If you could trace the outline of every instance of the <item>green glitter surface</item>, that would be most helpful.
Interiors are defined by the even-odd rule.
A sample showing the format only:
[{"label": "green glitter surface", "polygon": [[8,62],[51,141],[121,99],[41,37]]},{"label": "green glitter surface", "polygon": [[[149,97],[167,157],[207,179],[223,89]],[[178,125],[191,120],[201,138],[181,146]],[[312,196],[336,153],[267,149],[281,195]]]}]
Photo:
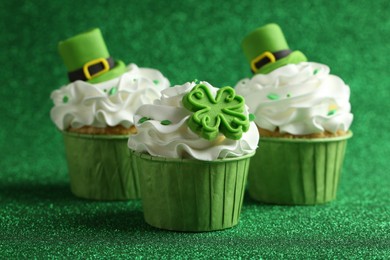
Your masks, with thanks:
[{"label": "green glitter surface", "polygon": [[[2,154],[0,164],[0,259],[102,258],[229,259],[346,259],[390,259],[390,188],[389,166],[390,126],[382,111],[390,110],[388,63],[389,46],[384,37],[390,34],[387,0],[370,1],[280,1],[205,1],[201,0],[145,1],[35,1],[0,1],[0,64],[4,65],[1,70],[0,107],[0,146]],[[351,87],[351,99],[354,122],[352,126],[354,136],[349,142],[336,201],[325,205],[301,207],[275,206],[260,204],[245,196],[239,225],[230,230],[206,233],[186,233],[162,231],[144,224],[141,201],[117,202],[97,202],[77,199],[70,192],[62,137],[50,120],[49,113],[52,103],[49,97],[52,91],[67,83],[66,69],[57,52],[57,42],[93,27],[100,27],[111,55],[115,58],[144,67],[158,68],[174,85],[195,79],[205,80],[216,86],[234,86],[240,79],[251,76],[249,66],[240,48],[241,39],[253,29],[270,22],[276,22],[282,27],[290,48],[303,51],[309,60],[326,64]]]}]

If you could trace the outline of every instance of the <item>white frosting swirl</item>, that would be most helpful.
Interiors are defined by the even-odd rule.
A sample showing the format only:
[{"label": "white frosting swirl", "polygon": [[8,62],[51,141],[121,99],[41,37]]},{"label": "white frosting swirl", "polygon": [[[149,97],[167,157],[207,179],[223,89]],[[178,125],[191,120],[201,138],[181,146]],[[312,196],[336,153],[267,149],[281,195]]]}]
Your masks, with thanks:
[{"label": "white frosting swirl", "polygon": [[121,125],[127,128],[133,125],[133,117],[136,110],[140,106],[144,104],[151,104],[153,101],[161,96],[161,90],[169,87],[170,83],[158,70],[147,68],[140,68],[134,64],[130,64],[127,68],[128,71],[118,77],[111,80],[96,84],[92,84],[84,81],[75,81],[52,92],[50,97],[55,102],[50,114],[52,120],[60,130],[65,130],[69,127],[78,128],[85,126],[103,127]]},{"label": "white frosting swirl", "polygon": [[289,133],[295,135],[301,135],[319,133],[326,131],[333,133],[339,130],[348,131],[354,116],[350,113],[351,107],[349,100],[350,94],[350,89],[339,77],[329,74],[330,70],[328,66],[322,64],[310,62],[303,62],[298,64],[292,64],[281,67],[268,74],[260,74],[253,76],[251,80],[247,78],[238,82],[235,88],[237,93],[244,96],[250,112],[254,114],[256,124],[262,128],[272,131],[278,128],[281,133]]},{"label": "white frosting swirl", "polygon": [[[231,157],[237,157],[251,153],[255,151],[258,144],[259,136],[257,128],[255,124],[251,121],[249,130],[245,132],[240,140],[234,140],[226,138],[221,135],[216,140],[211,141],[201,138],[188,127],[187,122],[193,113],[185,108],[181,102],[184,95],[190,91],[196,84],[194,83],[187,83],[181,86],[176,86],[162,91],[162,97],[154,102],[154,105],[144,105],[139,108],[134,118],[137,130],[137,134],[130,136],[128,144],[130,149],[140,152],[146,152],[153,156],[159,156],[169,158],[191,158],[209,161]],[[213,87],[208,82],[200,82],[208,87],[214,96],[218,89]],[[152,118],[142,123],[138,122],[144,117]],[[170,125],[164,125],[161,123],[165,120],[170,120]],[[248,114],[247,108],[245,113]]]}]

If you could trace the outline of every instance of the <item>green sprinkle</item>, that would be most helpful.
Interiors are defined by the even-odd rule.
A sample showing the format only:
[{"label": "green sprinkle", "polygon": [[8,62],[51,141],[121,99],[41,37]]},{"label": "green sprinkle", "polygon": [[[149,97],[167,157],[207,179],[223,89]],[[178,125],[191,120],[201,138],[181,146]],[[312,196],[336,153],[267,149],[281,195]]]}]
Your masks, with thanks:
[{"label": "green sprinkle", "polygon": [[256,117],[255,116],[255,115],[250,113],[249,116],[249,121],[254,121]]},{"label": "green sprinkle", "polygon": [[172,122],[169,120],[162,120],[161,123],[163,125],[170,125]]},{"label": "green sprinkle", "polygon": [[319,71],[320,69],[315,69],[313,73],[315,76]]},{"label": "green sprinkle", "polygon": [[134,77],[133,82],[136,82],[138,80],[135,78]]},{"label": "green sprinkle", "polygon": [[141,117],[143,118],[139,119],[138,123],[142,124],[143,123],[151,119],[152,118],[146,117]]},{"label": "green sprinkle", "polygon": [[195,84],[199,84],[199,80],[198,79],[194,79],[193,81]]},{"label": "green sprinkle", "polygon": [[110,96],[115,94],[115,92],[116,94],[118,90],[117,87],[112,87],[109,91],[108,93]]},{"label": "green sprinkle", "polygon": [[291,97],[291,94],[288,93],[287,96],[288,98]]},{"label": "green sprinkle", "polygon": [[62,101],[64,102],[62,103],[67,103],[69,101],[69,97],[65,95],[66,96],[64,96]]},{"label": "green sprinkle", "polygon": [[107,89],[102,90],[105,92],[107,92]]},{"label": "green sprinkle", "polygon": [[267,95],[267,98],[271,100],[278,100],[279,99],[279,95],[274,93],[271,93]]},{"label": "green sprinkle", "polygon": [[336,113],[336,109],[332,109],[334,110],[330,110],[327,115],[330,116],[335,114]]},{"label": "green sprinkle", "polygon": [[157,85],[159,82],[159,80],[153,80],[153,83]]}]

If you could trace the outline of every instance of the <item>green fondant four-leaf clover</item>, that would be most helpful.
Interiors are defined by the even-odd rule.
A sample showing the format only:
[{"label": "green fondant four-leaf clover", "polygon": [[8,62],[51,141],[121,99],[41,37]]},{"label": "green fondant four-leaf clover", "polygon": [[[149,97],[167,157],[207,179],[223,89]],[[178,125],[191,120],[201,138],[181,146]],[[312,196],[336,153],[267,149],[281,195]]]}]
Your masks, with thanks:
[{"label": "green fondant four-leaf clover", "polygon": [[218,135],[220,133],[231,139],[237,140],[241,138],[243,133],[248,131],[250,125],[248,118],[244,113],[245,105],[244,99],[242,96],[236,95],[234,89],[230,87],[223,87],[218,90],[215,99],[211,93],[207,86],[203,84],[198,84],[188,93],[184,96],[182,100],[184,107],[193,112],[194,112],[188,121],[188,125],[191,130],[197,133],[202,137],[209,140],[214,140]]}]

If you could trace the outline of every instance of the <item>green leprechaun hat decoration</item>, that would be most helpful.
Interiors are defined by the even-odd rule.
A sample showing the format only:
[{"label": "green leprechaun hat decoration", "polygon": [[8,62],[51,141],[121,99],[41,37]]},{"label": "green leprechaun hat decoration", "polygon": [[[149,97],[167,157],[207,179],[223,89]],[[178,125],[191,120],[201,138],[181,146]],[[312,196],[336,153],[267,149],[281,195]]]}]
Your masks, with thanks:
[{"label": "green leprechaun hat decoration", "polygon": [[294,51],[290,50],[280,27],[276,24],[268,24],[255,30],[245,37],[242,42],[242,47],[246,57],[250,63],[252,72],[256,74],[266,74],[282,66],[289,64],[295,64],[306,61],[308,60],[303,53],[299,51]]},{"label": "green leprechaun hat decoration", "polygon": [[104,41],[101,31],[97,28],[96,28],[72,37],[66,40],[59,42],[58,49],[61,56],[67,69],[70,82],[78,80],[87,81],[91,83],[97,83],[109,80],[113,78],[117,77],[126,72],[126,66],[122,61],[114,60],[110,55]]}]

